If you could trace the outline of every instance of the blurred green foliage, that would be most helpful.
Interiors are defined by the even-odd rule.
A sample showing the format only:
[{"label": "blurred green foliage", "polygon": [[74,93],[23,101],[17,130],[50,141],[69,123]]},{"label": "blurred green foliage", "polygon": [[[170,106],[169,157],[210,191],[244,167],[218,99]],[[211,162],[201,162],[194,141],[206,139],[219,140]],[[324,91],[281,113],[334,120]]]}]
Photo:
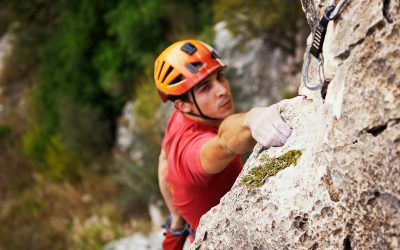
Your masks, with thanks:
[{"label": "blurred green foliage", "polygon": [[109,156],[114,142],[116,121],[124,102],[132,97],[136,85],[152,82],[150,75],[145,72],[151,69],[155,55],[171,41],[185,37],[192,37],[201,32],[204,27],[211,24],[212,19],[208,1],[199,2],[192,0],[181,1],[165,0],[140,1],[142,0],[100,1],[88,0],[76,1],[44,1],[29,3],[23,1],[1,2],[5,13],[0,22],[3,28],[7,22],[16,35],[14,59],[33,58],[30,62],[36,76],[36,80],[29,96],[30,115],[28,119],[30,127],[24,138],[24,149],[28,156],[35,160],[39,170],[48,178],[54,180],[79,180],[86,171],[104,171],[107,164],[98,163],[97,159]]},{"label": "blurred green foliage", "polygon": [[43,198],[40,194],[27,190],[19,194],[18,200],[10,200],[5,205],[9,210],[7,214],[9,219],[5,218],[1,219],[2,225],[0,228],[0,241],[2,249],[25,249],[29,248],[36,249],[62,249],[62,246],[66,243],[63,235],[56,231],[49,225],[49,221],[47,219],[49,212],[49,201]]},{"label": "blurred green foliage", "polygon": [[0,141],[1,141],[9,137],[11,133],[11,131],[12,131],[10,127],[6,125],[0,124]]},{"label": "blurred green foliage", "polygon": [[292,54],[296,45],[295,32],[299,26],[299,22],[304,22],[304,14],[302,10],[300,1],[286,0],[232,0],[228,1],[220,0],[213,0],[213,8],[216,22],[225,21],[228,29],[235,35],[240,35],[246,39],[263,36],[265,40],[275,46],[283,49]]},{"label": "blurred green foliage", "polygon": [[124,235],[123,231],[119,224],[113,222],[107,217],[102,216],[102,217],[97,216],[93,216],[84,222],[83,223],[75,219],[72,231],[73,236],[72,238],[74,249],[79,250],[98,249],[102,249],[109,241],[123,237]]},{"label": "blurred green foliage", "polygon": [[[88,170],[92,166],[91,162],[103,154],[107,154],[113,143],[114,123],[120,109],[122,101],[113,97],[100,86],[98,73],[92,62],[96,54],[95,49],[98,45],[98,41],[105,37],[103,14],[112,6],[106,1],[98,1],[86,0],[79,2],[60,12],[58,28],[45,43],[38,48],[41,63],[37,77],[37,82],[33,89],[30,101],[33,114],[31,121],[32,129],[27,133],[24,142],[26,152],[39,163],[45,173],[53,172],[58,173],[60,171],[52,171],[52,167],[71,171],[63,171],[63,176],[68,179],[75,179],[80,176],[76,170],[77,166],[85,166]],[[52,152],[57,154],[62,160],[55,165]],[[56,180],[60,176],[54,176]]]}]

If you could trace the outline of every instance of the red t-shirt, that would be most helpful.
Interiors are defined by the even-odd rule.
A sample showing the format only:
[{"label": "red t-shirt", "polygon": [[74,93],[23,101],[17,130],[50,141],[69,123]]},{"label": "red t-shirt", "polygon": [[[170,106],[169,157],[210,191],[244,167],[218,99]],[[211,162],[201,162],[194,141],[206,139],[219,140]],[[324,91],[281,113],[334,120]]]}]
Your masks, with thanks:
[{"label": "red t-shirt", "polygon": [[220,173],[212,175],[206,173],[203,169],[200,162],[200,148],[209,139],[217,135],[218,128],[203,124],[199,122],[189,119],[179,112],[175,110],[171,116],[163,140],[162,147],[167,154],[168,164],[168,172],[167,181],[173,197],[173,201],[179,212],[190,225],[192,229],[196,229],[199,223],[200,217],[220,202],[220,198],[228,192],[242,169],[243,165],[239,155]]}]

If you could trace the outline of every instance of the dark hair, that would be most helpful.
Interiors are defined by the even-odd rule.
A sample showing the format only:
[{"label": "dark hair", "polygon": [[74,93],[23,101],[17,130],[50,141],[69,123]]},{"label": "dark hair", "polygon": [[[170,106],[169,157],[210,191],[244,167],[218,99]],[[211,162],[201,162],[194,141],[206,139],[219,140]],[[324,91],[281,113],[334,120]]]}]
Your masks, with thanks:
[{"label": "dark hair", "polygon": [[190,100],[188,95],[188,91],[187,93],[185,93],[181,95],[170,95],[168,96],[168,100],[172,101],[173,103],[176,100],[182,100],[184,102],[189,102]]}]

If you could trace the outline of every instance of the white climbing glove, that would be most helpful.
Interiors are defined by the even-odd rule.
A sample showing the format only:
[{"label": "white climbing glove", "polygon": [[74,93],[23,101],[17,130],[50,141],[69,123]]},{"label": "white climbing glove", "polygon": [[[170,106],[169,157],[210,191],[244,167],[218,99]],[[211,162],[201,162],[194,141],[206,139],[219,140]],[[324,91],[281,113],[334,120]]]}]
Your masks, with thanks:
[{"label": "white climbing glove", "polygon": [[279,147],[284,145],[291,134],[293,130],[282,120],[281,113],[286,106],[296,104],[305,97],[303,96],[298,96],[298,97],[283,100],[271,106],[267,107],[256,107],[250,110],[247,114],[246,124],[249,128],[251,132],[253,138],[259,143],[268,148],[273,147]]}]

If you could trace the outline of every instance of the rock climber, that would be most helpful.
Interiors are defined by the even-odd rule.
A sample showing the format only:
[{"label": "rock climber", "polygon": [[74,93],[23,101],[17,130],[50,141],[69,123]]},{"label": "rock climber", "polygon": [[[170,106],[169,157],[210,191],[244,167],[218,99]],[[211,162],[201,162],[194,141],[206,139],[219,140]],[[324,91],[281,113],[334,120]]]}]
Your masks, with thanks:
[{"label": "rock climber", "polygon": [[154,76],[156,87],[163,102],[172,101],[176,107],[169,120],[162,143],[158,169],[159,187],[171,215],[164,226],[166,231],[162,245],[164,249],[182,249],[187,237],[193,242],[196,229],[203,214],[219,203],[221,197],[229,191],[243,167],[240,155],[251,150],[257,142],[267,148],[272,147],[278,147],[284,145],[293,130],[283,120],[281,116],[282,111],[288,103],[299,101],[302,97],[285,100],[268,107],[256,107],[245,113],[235,113],[235,109],[229,82],[223,75],[227,65],[224,59],[209,45],[197,40],[185,40],[174,43],[163,51],[155,61]]}]

